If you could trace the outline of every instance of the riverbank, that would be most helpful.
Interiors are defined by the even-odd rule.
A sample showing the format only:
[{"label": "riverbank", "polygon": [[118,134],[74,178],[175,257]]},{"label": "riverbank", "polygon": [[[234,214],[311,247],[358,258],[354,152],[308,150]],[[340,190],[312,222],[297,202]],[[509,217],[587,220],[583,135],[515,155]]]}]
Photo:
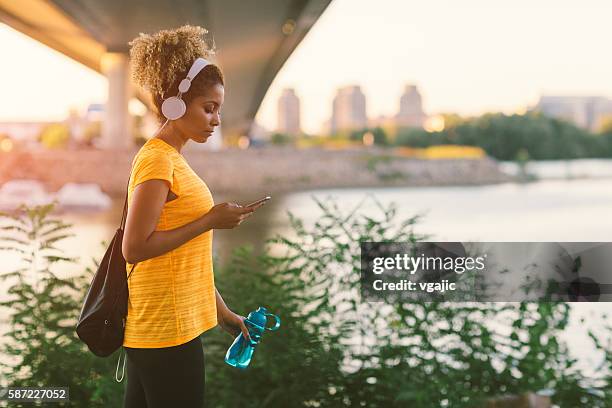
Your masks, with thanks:
[{"label": "riverbank", "polygon": [[[324,188],[472,185],[494,184],[514,180],[500,170],[497,162],[490,158],[464,159],[441,159],[433,160],[406,158],[381,148],[343,150],[307,149],[297,149],[286,147],[267,147],[244,150],[228,149],[217,151],[188,151],[183,154],[192,168],[209,186],[216,193],[228,194],[259,193],[263,191],[267,194]],[[66,182],[89,183],[98,183],[104,192],[114,197],[120,197],[124,194],[132,161],[137,149],[108,151],[92,150],[49,150],[0,153],[0,184],[12,179],[34,179],[43,182],[48,191],[58,191]]]}]

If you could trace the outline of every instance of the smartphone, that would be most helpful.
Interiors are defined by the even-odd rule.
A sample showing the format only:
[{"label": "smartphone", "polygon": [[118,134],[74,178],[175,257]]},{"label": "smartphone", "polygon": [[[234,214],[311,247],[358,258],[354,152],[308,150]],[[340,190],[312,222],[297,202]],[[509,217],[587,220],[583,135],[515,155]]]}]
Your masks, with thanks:
[{"label": "smartphone", "polygon": [[267,202],[267,201],[271,199],[271,197],[269,196],[267,196],[263,198],[247,205],[246,207],[249,207],[257,205],[261,203]]}]

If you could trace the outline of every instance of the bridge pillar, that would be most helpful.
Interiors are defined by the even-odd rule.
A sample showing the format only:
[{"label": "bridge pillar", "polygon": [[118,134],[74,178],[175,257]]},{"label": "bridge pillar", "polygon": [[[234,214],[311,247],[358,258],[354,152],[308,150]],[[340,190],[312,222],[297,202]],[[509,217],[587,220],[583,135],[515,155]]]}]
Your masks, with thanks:
[{"label": "bridge pillar", "polygon": [[105,110],[104,119],[102,123],[102,139],[99,144],[100,148],[108,150],[115,149],[131,149],[134,145],[133,137],[131,133],[131,117],[128,110],[128,104],[132,94],[131,83],[129,76],[129,62],[128,55],[124,53],[112,52],[107,52],[102,56],[101,63],[102,73],[108,78],[108,95]]}]

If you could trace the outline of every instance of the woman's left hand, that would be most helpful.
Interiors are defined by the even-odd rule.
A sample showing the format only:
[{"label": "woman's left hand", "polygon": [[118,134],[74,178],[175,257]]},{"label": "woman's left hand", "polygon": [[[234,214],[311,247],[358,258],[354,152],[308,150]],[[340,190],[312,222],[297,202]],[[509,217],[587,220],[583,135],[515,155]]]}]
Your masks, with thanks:
[{"label": "woman's left hand", "polygon": [[250,340],[249,332],[244,322],[246,318],[235,313],[228,309],[226,309],[223,313],[218,316],[218,322],[221,327],[224,330],[234,337],[236,336],[241,332],[246,339]]}]

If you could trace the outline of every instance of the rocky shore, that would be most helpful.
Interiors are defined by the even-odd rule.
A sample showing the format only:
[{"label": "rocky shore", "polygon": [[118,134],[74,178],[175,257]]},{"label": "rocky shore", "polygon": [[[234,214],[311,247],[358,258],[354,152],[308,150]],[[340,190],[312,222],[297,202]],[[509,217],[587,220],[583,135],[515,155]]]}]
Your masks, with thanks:
[{"label": "rocky shore", "polygon": [[[340,150],[308,149],[301,150],[285,147],[266,147],[245,150],[229,149],[218,151],[187,151],[183,154],[192,168],[209,186],[213,192],[224,194],[258,193],[265,190],[268,194],[323,188],[357,187],[462,185],[473,185],[488,184],[510,181],[511,177],[501,172],[496,161],[490,158],[472,159],[449,159],[427,160],[402,157],[389,150],[380,148],[368,149]],[[67,182],[98,183],[104,192],[114,197],[122,197],[125,191],[132,160],[138,150],[111,151],[89,150],[71,150],[17,151],[0,154],[0,184],[12,179],[34,179],[43,182],[48,191],[57,191]]]}]

